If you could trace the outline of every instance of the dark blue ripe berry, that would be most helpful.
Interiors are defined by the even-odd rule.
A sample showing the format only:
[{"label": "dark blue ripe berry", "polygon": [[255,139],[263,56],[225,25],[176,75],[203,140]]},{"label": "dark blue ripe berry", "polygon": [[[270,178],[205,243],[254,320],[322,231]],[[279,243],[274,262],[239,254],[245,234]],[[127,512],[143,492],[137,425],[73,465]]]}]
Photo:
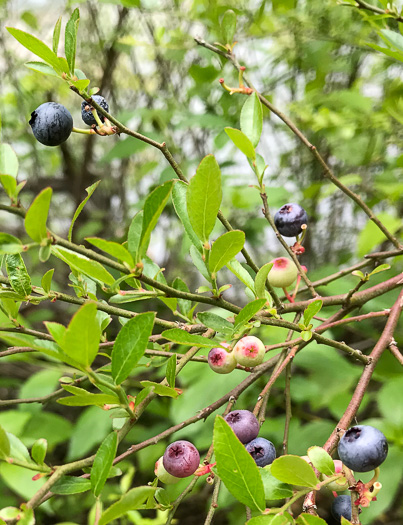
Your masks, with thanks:
[{"label": "dark blue ripe berry", "polygon": [[261,437],[257,437],[257,438],[246,444],[246,449],[251,455],[258,467],[263,467],[272,463],[276,457],[276,451],[274,445],[269,441]]},{"label": "dark blue ripe berry", "polygon": [[386,459],[388,451],[388,443],[383,433],[379,430],[371,426],[359,425],[349,428],[341,439],[338,446],[338,451],[339,457],[344,464],[353,471],[362,472],[368,472],[378,467]]},{"label": "dark blue ripe berry", "polygon": [[301,226],[308,223],[308,217],[306,212],[300,205],[293,203],[289,203],[282,206],[277,212],[274,217],[275,224],[280,234],[286,237],[293,237],[300,234],[302,230]]},{"label": "dark blue ripe berry", "polygon": [[31,118],[29,121],[35,138],[41,143],[47,146],[57,146],[66,141],[72,132],[73,124],[73,120],[71,114],[63,105],[53,102],[48,102],[39,106],[36,110],[31,113]]},{"label": "dark blue ripe berry", "polygon": [[341,518],[342,516],[348,520],[351,520],[352,507],[351,506],[351,495],[342,495],[335,498],[332,504],[331,511],[334,518],[341,524]]},{"label": "dark blue ripe berry", "polygon": [[[87,125],[91,126],[95,124],[96,125],[95,119],[90,109],[94,109],[87,101],[83,101],[81,107],[82,119]],[[92,99],[98,104],[107,112],[109,112],[109,106],[104,97],[100,95],[92,95]],[[102,123],[106,119],[101,113],[97,112],[97,113]]]},{"label": "dark blue ripe berry", "polygon": [[173,476],[180,478],[188,477],[194,473],[199,466],[200,460],[200,456],[198,451],[192,443],[184,440],[180,440],[175,442],[168,446],[163,456],[163,465],[166,471]]},{"label": "dark blue ripe berry", "polygon": [[251,411],[245,410],[236,410],[229,413],[225,417],[226,422],[230,425],[235,434],[242,443],[248,443],[252,440],[257,437],[260,427],[257,419]]}]

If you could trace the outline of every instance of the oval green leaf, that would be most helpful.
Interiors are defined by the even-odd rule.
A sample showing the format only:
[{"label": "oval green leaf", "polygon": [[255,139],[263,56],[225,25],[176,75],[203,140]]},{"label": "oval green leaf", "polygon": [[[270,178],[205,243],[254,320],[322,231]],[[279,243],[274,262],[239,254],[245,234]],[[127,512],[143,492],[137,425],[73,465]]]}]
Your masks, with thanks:
[{"label": "oval green leaf", "polygon": [[118,442],[117,432],[111,432],[104,440],[101,444],[95,456],[94,462],[91,471],[91,475],[90,477],[92,490],[96,498],[99,496],[104,486],[116,455]]},{"label": "oval green leaf", "polygon": [[273,266],[273,263],[269,262],[271,263],[267,263],[260,268],[255,278],[254,286],[256,295],[259,298],[266,298],[266,280],[269,273]]},{"label": "oval green leaf", "polygon": [[105,525],[118,518],[130,510],[135,510],[141,508],[148,498],[156,491],[157,487],[145,486],[140,486],[130,490],[119,500],[108,508],[102,515],[99,522],[99,525]]},{"label": "oval green leaf", "polygon": [[224,129],[231,140],[238,149],[247,157],[253,160],[256,158],[256,153],[253,145],[249,138],[241,131],[237,129],[228,127]]},{"label": "oval green leaf", "polygon": [[246,100],[241,111],[240,124],[242,132],[249,138],[254,148],[258,145],[262,131],[263,123],[263,115],[261,102],[255,91]]},{"label": "oval green leaf", "polygon": [[46,225],[52,193],[52,188],[48,187],[41,191],[34,200],[31,205],[26,214],[24,223],[27,234],[35,241],[40,243],[42,240],[47,238],[47,230]]},{"label": "oval green leaf", "polygon": [[224,266],[237,254],[242,250],[245,242],[245,235],[243,231],[237,230],[233,230],[224,234],[215,241],[212,245],[209,260],[209,264],[210,272],[214,275]]},{"label": "oval green leaf", "polygon": [[319,482],[312,468],[305,460],[298,456],[290,455],[278,457],[271,465],[271,474],[280,481],[293,485],[308,487],[315,487]]},{"label": "oval green leaf", "polygon": [[11,286],[16,293],[23,297],[27,296],[31,293],[32,289],[30,276],[29,276],[24,262],[20,254],[12,254],[6,256],[6,268],[10,283]]},{"label": "oval green leaf", "polygon": [[320,472],[328,476],[332,476],[335,472],[335,468],[333,460],[329,454],[321,447],[317,446],[314,446],[309,448],[307,453],[310,460],[314,467]]}]

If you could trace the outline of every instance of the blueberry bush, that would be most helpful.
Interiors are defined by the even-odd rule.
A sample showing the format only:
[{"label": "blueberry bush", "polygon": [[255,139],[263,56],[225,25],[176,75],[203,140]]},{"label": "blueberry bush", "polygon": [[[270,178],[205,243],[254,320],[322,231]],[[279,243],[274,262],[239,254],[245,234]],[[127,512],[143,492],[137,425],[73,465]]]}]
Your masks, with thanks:
[{"label": "blueberry bush", "polygon": [[401,523],[403,440],[401,325],[399,319],[403,304],[402,242],[401,65],[403,61],[402,11],[390,2],[272,0],[236,2],[123,0],[67,6],[65,13],[15,9],[13,1],[0,3],[7,27],[1,32],[2,64],[0,171],[0,409],[0,525],[46,523],[64,525],[149,524],[300,525]]}]

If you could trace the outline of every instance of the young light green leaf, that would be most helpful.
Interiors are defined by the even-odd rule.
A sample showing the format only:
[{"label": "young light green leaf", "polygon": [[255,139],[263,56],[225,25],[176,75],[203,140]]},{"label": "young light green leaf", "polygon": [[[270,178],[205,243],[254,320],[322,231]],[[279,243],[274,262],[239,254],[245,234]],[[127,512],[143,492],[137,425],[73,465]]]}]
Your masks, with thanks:
[{"label": "young light green leaf", "polygon": [[16,180],[13,176],[9,175],[0,175],[0,182],[11,201],[15,202],[16,195],[17,189],[17,182]]},{"label": "young light green leaf", "polygon": [[65,54],[69,67],[70,73],[74,76],[75,64],[76,49],[77,41],[77,33],[79,22],[80,17],[78,7],[73,12],[69,20],[66,25],[65,32]]},{"label": "young light green leaf", "polygon": [[27,234],[35,241],[40,243],[43,240],[47,238],[47,230],[46,225],[52,193],[52,188],[48,187],[41,191],[33,201],[26,214],[24,223]]},{"label": "young light green leaf", "polygon": [[253,147],[257,146],[259,142],[262,131],[263,123],[263,114],[260,100],[255,91],[246,100],[241,111],[240,122],[241,130],[249,139]]},{"label": "young light green leaf", "polygon": [[165,330],[160,336],[170,341],[180,344],[188,346],[194,346],[207,348],[211,348],[217,346],[217,342],[214,342],[207,338],[198,335],[190,334],[183,330],[174,328],[174,329]]},{"label": "young light green leaf", "polygon": [[175,211],[181,221],[187,235],[194,246],[201,252],[202,250],[202,245],[199,238],[194,231],[191,225],[187,209],[186,199],[188,186],[187,184],[179,180],[176,180],[173,187],[172,192],[172,200]]},{"label": "young light green leaf", "polygon": [[68,239],[70,243],[72,240],[72,233],[74,225],[77,219],[85,205],[92,195],[100,183],[102,181],[98,181],[86,188],[87,196],[79,205],[76,210],[73,217],[69,230],[68,235]]},{"label": "young light green leaf", "polygon": [[250,454],[246,451],[245,446],[241,443],[225,420],[221,416],[217,416],[214,425],[214,451],[216,459],[218,475],[224,483],[229,492],[242,503],[254,510],[258,510],[262,512],[265,508],[265,499],[263,483],[257,466]]},{"label": "young light green leaf", "polygon": [[159,218],[169,198],[173,185],[173,181],[171,180],[159,186],[153,191],[149,195],[146,200],[144,206],[142,230],[139,245],[139,249],[138,260],[141,260],[146,253],[150,242],[151,233],[156,225]]},{"label": "young light green leaf", "polygon": [[307,453],[311,462],[316,469],[327,476],[332,476],[335,472],[335,468],[334,463],[331,457],[322,447],[317,446],[313,446],[308,449]]},{"label": "young light green leaf", "polygon": [[54,28],[53,35],[53,51],[57,56],[58,51],[58,47],[59,43],[61,30],[62,16],[60,16],[57,21]]},{"label": "young light green leaf", "polygon": [[80,493],[85,492],[91,489],[91,481],[88,479],[79,478],[70,476],[64,476],[52,486],[52,493],[57,494],[63,495],[76,494]]},{"label": "young light green leaf", "polygon": [[23,246],[20,240],[12,235],[4,232],[0,232],[0,255],[7,254],[15,254],[19,253],[23,251]]},{"label": "young light green leaf", "polygon": [[43,438],[41,438],[34,442],[31,450],[31,454],[32,458],[37,464],[42,465],[43,465],[45,457],[47,452],[48,444],[47,440]]},{"label": "young light green leaf", "polygon": [[111,372],[116,384],[122,383],[129,375],[146,350],[149,338],[152,332],[155,315],[154,313],[149,312],[138,315],[127,322],[120,331],[117,337],[113,348],[112,355]]},{"label": "young light green leaf", "polygon": [[138,256],[140,239],[142,230],[143,218],[143,209],[134,216],[132,220],[129,228],[128,237],[128,249],[132,256],[135,261],[140,261]]},{"label": "young light green leaf", "polygon": [[361,280],[365,280],[366,278],[366,277],[363,272],[360,271],[360,270],[356,270],[352,272],[352,275],[359,277]]},{"label": "young light green leaf", "polygon": [[296,523],[296,525],[326,525],[327,523],[326,521],[321,518],[317,516],[311,515],[307,513],[303,513],[298,516]]},{"label": "young light green leaf", "polygon": [[208,312],[198,312],[197,316],[201,323],[210,328],[218,332],[225,334],[226,336],[230,336],[233,332],[234,328],[233,324],[228,321],[224,318],[220,316],[213,313],[206,311]]},{"label": "young light green leaf", "polygon": [[14,291],[21,296],[24,297],[28,296],[32,292],[31,280],[26,268],[25,264],[20,254],[10,254],[5,256],[6,264],[6,270],[9,278],[10,284]]},{"label": "young light green leaf", "polygon": [[231,140],[238,149],[247,157],[253,160],[256,158],[256,153],[253,145],[249,138],[241,131],[237,129],[228,127],[224,129]]},{"label": "young light green leaf", "polygon": [[145,388],[152,387],[152,388],[156,395],[176,398],[180,395],[179,394],[175,389],[155,382],[149,381],[141,381],[141,385]]},{"label": "young light green leaf", "polygon": [[[179,307],[182,314],[186,316],[189,311],[192,307],[192,302],[189,300],[178,298],[177,301]],[[179,277],[177,277],[172,284],[172,287],[177,290],[184,292],[189,293],[189,289],[186,283]]]},{"label": "young light green leaf", "polygon": [[196,234],[202,242],[207,242],[210,234],[214,227],[222,198],[221,177],[221,172],[214,155],[208,155],[202,160],[197,169],[196,173],[191,179],[188,187],[187,196],[187,210],[191,226]]},{"label": "young light green leaf", "polygon": [[315,487],[319,482],[312,468],[305,460],[298,456],[292,455],[278,457],[271,465],[271,474],[279,480],[288,484],[306,487]]},{"label": "young light green leaf", "polygon": [[0,458],[5,458],[9,456],[10,452],[10,443],[7,434],[4,429],[0,426]]},{"label": "young light green leaf", "polygon": [[105,525],[125,514],[127,511],[141,508],[142,506],[147,500],[151,494],[155,493],[157,487],[147,486],[140,486],[130,490],[125,494],[116,502],[107,509],[103,513],[99,521],[99,525]]},{"label": "young light green leaf", "polygon": [[294,524],[294,520],[290,514],[286,512],[286,513],[282,514],[278,514],[262,516],[257,516],[248,521],[246,525],[285,525]]},{"label": "young light green leaf", "polygon": [[380,30],[380,34],[385,38],[383,38],[389,46],[391,43],[393,47],[398,50],[398,51],[403,52],[403,37],[401,34],[391,30],[387,29],[382,29],[384,30]]},{"label": "young light green leaf", "polygon": [[353,525],[351,521],[348,520],[342,516],[341,519],[341,525]]},{"label": "young light green leaf", "polygon": [[113,463],[117,451],[118,439],[117,432],[111,432],[104,440],[96,453],[90,476],[92,490],[95,497],[98,497],[102,491]]},{"label": "young light green leaf", "polygon": [[380,272],[386,271],[387,270],[391,268],[392,267],[388,264],[382,264],[378,266],[368,275],[371,276]]},{"label": "young light green leaf", "polygon": [[73,269],[81,272],[91,278],[111,286],[115,281],[114,277],[98,262],[90,259],[82,255],[59,246],[52,246],[52,253],[57,257],[61,259]]},{"label": "young light green leaf", "polygon": [[85,367],[90,367],[98,352],[101,333],[99,324],[96,317],[97,313],[96,303],[87,303],[80,307],[71,320],[65,334],[62,349],[67,355]]},{"label": "young light green leaf", "polygon": [[49,259],[52,252],[50,243],[39,247],[39,259],[41,262],[45,262]]},{"label": "young light green leaf", "polygon": [[53,67],[43,62],[35,61],[25,62],[24,66],[31,70],[39,72],[46,75],[57,77],[59,77],[58,73],[57,73]]},{"label": "young light green leaf", "polygon": [[254,292],[254,281],[249,273],[242,265],[238,260],[234,259],[227,263],[227,267],[243,284],[253,292]]},{"label": "young light green leaf", "polygon": [[313,317],[318,314],[322,307],[323,303],[324,302],[320,299],[315,299],[317,300],[312,301],[305,310],[304,313],[304,324],[307,328],[310,323]]},{"label": "young light green leaf", "polygon": [[273,266],[273,263],[267,263],[261,267],[258,272],[255,278],[254,287],[257,298],[266,298],[266,283],[267,277],[269,273]]},{"label": "young light green leaf", "polygon": [[7,27],[8,32],[21,44],[33,53],[50,65],[55,68],[56,71],[60,71],[60,62],[56,54],[45,44],[34,36],[16,28]]},{"label": "young light green leaf", "polygon": [[302,339],[307,342],[308,341],[312,338],[313,335],[311,330],[303,330],[300,334]]},{"label": "young light green leaf", "polygon": [[54,271],[54,269],[50,269],[44,274],[41,280],[41,285],[43,289],[48,294],[51,288],[51,284]]},{"label": "young light green leaf", "polygon": [[209,268],[213,276],[224,266],[238,253],[242,250],[245,242],[245,235],[243,231],[237,230],[233,230],[224,234],[215,241],[212,245],[209,260]]},{"label": "young light green leaf", "polygon": [[287,498],[292,496],[293,492],[293,487],[276,479],[270,472],[270,465],[263,468],[259,469],[260,474],[263,482],[265,495],[265,500],[274,500]]},{"label": "young light green leaf", "polygon": [[27,447],[23,444],[21,440],[13,434],[6,432],[9,442],[10,446],[9,457],[17,460],[29,463],[35,465],[32,461],[29,454]]},{"label": "young light green leaf", "polygon": [[47,329],[54,339],[59,346],[62,347],[64,346],[64,340],[67,328],[63,325],[59,323],[53,322],[45,321],[45,325]]},{"label": "young light green leaf", "polygon": [[116,396],[105,394],[94,394],[83,391],[86,393],[82,395],[77,395],[61,398],[57,400],[57,404],[58,403],[65,406],[97,406],[102,408],[105,405],[110,405],[119,404],[119,398]]},{"label": "young light green leaf", "polygon": [[175,389],[175,382],[176,364],[177,358],[176,353],[169,358],[169,359],[167,363],[166,370],[166,378],[170,387]]},{"label": "young light green leaf", "polygon": [[18,160],[17,156],[12,148],[9,144],[3,143],[0,146],[0,175],[8,175],[15,179],[18,173]]},{"label": "young light green leaf", "polygon": [[237,18],[235,12],[232,10],[227,10],[224,14],[221,24],[221,28],[224,41],[225,44],[233,44],[234,37],[236,29],[236,24]]},{"label": "young light green leaf", "polygon": [[84,239],[101,250],[126,263],[132,268],[134,267],[134,262],[132,257],[127,249],[119,243],[105,240],[101,238],[95,237],[88,237]]},{"label": "young light green leaf", "polygon": [[252,317],[261,310],[266,303],[266,299],[258,299],[249,303],[239,312],[235,318],[235,323],[233,328],[238,329],[243,325],[249,322]]},{"label": "young light green leaf", "polygon": [[164,296],[164,293],[158,291],[150,290],[152,291],[134,290],[130,290],[126,291],[119,291],[119,293],[109,298],[109,302],[115,304],[122,304],[127,303],[154,298],[160,296]]},{"label": "young light green leaf", "polygon": [[196,246],[192,245],[190,248],[190,254],[194,265],[201,274],[207,281],[212,282],[212,280],[207,268],[204,260],[203,260],[201,252],[198,250]]}]

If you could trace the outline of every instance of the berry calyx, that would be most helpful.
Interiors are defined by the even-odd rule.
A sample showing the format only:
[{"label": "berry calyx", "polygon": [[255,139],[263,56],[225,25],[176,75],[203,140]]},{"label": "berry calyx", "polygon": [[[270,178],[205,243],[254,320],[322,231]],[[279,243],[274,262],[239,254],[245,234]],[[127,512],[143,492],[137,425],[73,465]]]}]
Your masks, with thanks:
[{"label": "berry calyx", "polygon": [[286,237],[293,237],[299,235],[303,230],[302,226],[308,224],[308,217],[306,212],[299,204],[291,203],[287,203],[278,210],[274,217],[275,224],[280,234]]},{"label": "berry calyx", "polygon": [[173,476],[180,478],[188,477],[194,473],[199,466],[200,460],[200,456],[198,451],[194,445],[190,442],[185,440],[181,440],[173,443],[168,446],[163,456],[163,465],[167,472]]},{"label": "berry calyx", "polygon": [[371,426],[365,425],[359,425],[349,428],[341,439],[338,446],[338,455],[342,462],[349,468],[357,472],[366,472],[376,469],[386,459],[388,451],[388,443],[383,433],[379,430]]},{"label": "berry calyx", "polygon": [[[82,119],[88,126],[96,125],[97,123],[91,110],[95,109],[86,101],[82,101],[81,110]],[[107,112],[109,112],[109,106],[106,100],[103,96],[99,95],[93,95],[91,98]],[[103,124],[104,120],[105,122],[105,117],[101,113],[97,111],[98,116]]]},{"label": "berry calyx", "polygon": [[245,336],[238,341],[233,350],[233,352],[236,362],[247,367],[251,367],[256,366],[262,363],[265,355],[265,346],[262,341],[258,338],[253,336]]},{"label": "berry calyx", "polygon": [[[217,373],[222,374],[227,374],[233,371],[237,364],[236,360],[233,353],[227,351],[223,348],[218,347],[210,349],[208,356],[208,363],[211,369]],[[222,342],[221,345],[227,347],[231,346],[227,343]]]},{"label": "berry calyx", "polygon": [[276,451],[273,443],[262,437],[257,437],[250,442],[246,444],[246,449],[254,459],[258,467],[263,467],[272,463],[276,458]]},{"label": "berry calyx", "polygon": [[73,119],[69,111],[61,104],[53,102],[48,102],[39,106],[36,110],[31,113],[31,118],[29,121],[33,133],[36,139],[41,143],[47,146],[57,146],[68,140],[73,128]]},{"label": "berry calyx", "polygon": [[161,456],[157,461],[155,464],[154,472],[156,477],[163,483],[166,484],[174,484],[180,481],[179,477],[172,476],[172,475],[168,473],[163,464],[163,456]]},{"label": "berry calyx", "polygon": [[280,257],[270,261],[274,264],[268,275],[268,280],[272,286],[281,288],[285,288],[293,284],[296,279],[298,275],[298,269],[293,261],[285,257]]},{"label": "berry calyx", "polygon": [[331,512],[334,518],[341,523],[341,518],[342,516],[348,520],[351,520],[352,507],[351,506],[351,495],[341,495],[334,499],[331,508]]},{"label": "berry calyx", "polygon": [[240,441],[245,444],[248,443],[257,437],[260,427],[259,423],[257,419],[253,413],[247,410],[235,410],[227,414],[224,419],[230,426]]}]

